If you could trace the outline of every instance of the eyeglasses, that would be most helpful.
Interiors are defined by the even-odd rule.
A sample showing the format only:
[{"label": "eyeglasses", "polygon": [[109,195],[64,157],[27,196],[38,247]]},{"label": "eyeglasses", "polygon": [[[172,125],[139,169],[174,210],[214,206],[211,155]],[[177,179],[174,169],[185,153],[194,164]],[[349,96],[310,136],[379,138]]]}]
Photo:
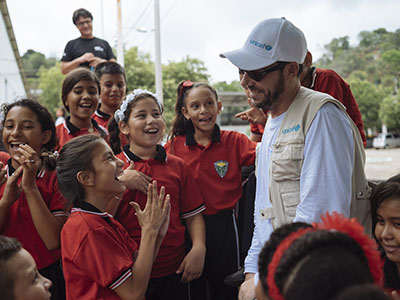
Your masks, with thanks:
[{"label": "eyeglasses", "polygon": [[183,82],[180,87],[179,94],[179,98],[181,98],[184,93],[184,91],[188,88],[189,88],[193,87],[194,83],[192,81],[188,80],[187,80]]},{"label": "eyeglasses", "polygon": [[250,71],[239,69],[239,73],[240,75],[244,75],[246,73],[252,79],[256,81],[258,81],[262,80],[265,75],[274,71],[283,69],[284,67],[288,62],[282,62],[270,68],[266,69],[262,71]]},{"label": "eyeglasses", "polygon": [[86,20],[88,21],[83,21],[76,24],[77,27],[83,27],[85,25],[90,25],[92,22],[92,20]]}]

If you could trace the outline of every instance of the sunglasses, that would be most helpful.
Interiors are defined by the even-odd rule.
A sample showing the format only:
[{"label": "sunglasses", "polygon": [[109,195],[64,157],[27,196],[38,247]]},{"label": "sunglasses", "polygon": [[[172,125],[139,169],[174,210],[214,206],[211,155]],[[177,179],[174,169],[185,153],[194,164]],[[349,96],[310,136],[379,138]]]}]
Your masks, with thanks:
[{"label": "sunglasses", "polygon": [[270,68],[266,69],[262,71],[250,71],[239,69],[239,73],[240,75],[244,75],[246,73],[252,79],[256,81],[259,81],[263,79],[267,74],[277,70],[282,70],[287,63],[288,62],[282,62]]},{"label": "sunglasses", "polygon": [[181,98],[187,88],[189,88],[193,87],[194,83],[192,81],[188,80],[187,80],[183,82],[180,88],[179,93],[179,98]]}]

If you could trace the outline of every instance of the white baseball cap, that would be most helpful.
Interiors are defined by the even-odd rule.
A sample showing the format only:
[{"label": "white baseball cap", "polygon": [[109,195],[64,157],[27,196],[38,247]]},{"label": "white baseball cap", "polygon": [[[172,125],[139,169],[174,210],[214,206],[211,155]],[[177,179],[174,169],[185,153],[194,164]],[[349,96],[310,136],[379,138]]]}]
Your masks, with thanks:
[{"label": "white baseball cap", "polygon": [[268,66],[278,61],[287,62],[295,62],[302,64],[305,59],[307,51],[307,45],[305,37],[302,31],[284,18],[267,19],[258,24],[251,32],[242,48],[220,54],[221,57],[226,58],[237,67],[244,70],[257,70]]}]

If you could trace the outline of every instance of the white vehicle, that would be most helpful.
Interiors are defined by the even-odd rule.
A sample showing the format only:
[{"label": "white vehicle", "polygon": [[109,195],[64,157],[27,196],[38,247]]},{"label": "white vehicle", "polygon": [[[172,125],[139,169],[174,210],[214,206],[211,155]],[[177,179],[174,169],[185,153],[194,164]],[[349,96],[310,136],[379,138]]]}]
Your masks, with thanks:
[{"label": "white vehicle", "polygon": [[373,139],[373,147],[377,149],[380,148],[391,148],[400,147],[400,135],[395,133],[387,132],[386,134],[382,133],[380,133],[377,137]]}]

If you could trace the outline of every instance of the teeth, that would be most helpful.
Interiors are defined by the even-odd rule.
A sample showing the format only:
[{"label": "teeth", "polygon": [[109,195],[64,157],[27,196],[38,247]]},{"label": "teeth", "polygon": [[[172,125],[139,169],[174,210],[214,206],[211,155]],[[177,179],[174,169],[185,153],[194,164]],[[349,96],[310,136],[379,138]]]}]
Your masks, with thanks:
[{"label": "teeth", "polygon": [[154,129],[150,130],[146,130],[145,133],[156,133],[159,131],[157,129]]},{"label": "teeth", "polygon": [[81,107],[89,108],[93,106],[91,104],[87,104],[83,103],[85,104],[80,104]]}]

